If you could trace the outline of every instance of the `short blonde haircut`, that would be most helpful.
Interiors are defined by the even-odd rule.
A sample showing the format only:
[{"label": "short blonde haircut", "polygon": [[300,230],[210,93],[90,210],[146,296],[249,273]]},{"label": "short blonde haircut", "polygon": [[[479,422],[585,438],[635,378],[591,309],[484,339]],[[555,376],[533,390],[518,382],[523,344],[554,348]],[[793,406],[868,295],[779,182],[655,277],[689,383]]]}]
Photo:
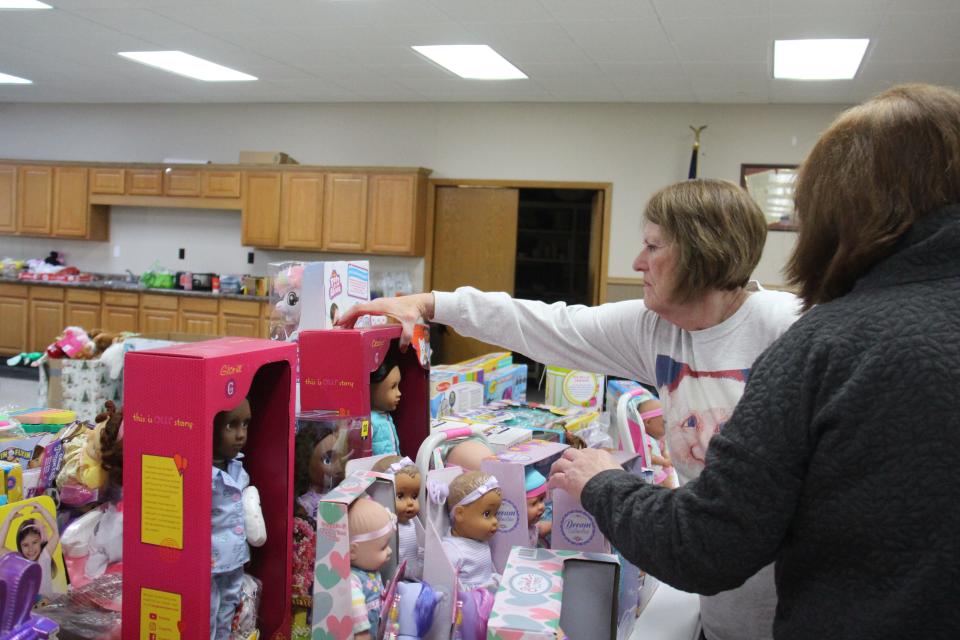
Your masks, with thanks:
[{"label": "short blonde haircut", "polygon": [[[379,459],[373,466],[371,470],[380,473],[387,473],[391,465],[402,460],[402,457],[397,455],[390,455]],[[419,468],[413,464],[409,464],[402,467],[399,471],[399,473],[412,477],[420,475]]]},{"label": "short blonde haircut", "polygon": [[348,509],[348,523],[350,536],[374,532],[387,525],[391,515],[390,511],[368,496],[364,496],[354,501]]},{"label": "short blonde haircut", "polygon": [[675,289],[671,296],[678,302],[689,302],[697,299],[712,290],[732,290],[746,285],[761,257],[767,233],[766,221],[760,208],[747,192],[738,185],[724,180],[698,179],[673,184],[658,191],[648,201],[644,215],[647,222],[658,225],[663,232],[666,240],[676,245],[678,258],[675,273]]}]

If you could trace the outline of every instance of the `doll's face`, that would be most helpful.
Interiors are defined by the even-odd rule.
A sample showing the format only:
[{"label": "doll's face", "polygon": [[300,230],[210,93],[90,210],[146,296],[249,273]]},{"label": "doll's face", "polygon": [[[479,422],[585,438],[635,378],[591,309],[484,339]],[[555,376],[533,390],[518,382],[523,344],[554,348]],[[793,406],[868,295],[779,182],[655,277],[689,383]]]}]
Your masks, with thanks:
[{"label": "doll's face", "polygon": [[326,489],[325,479],[329,478],[332,486],[337,483],[343,474],[343,470],[335,449],[338,434],[334,432],[321,439],[314,447],[309,464],[309,477],[312,485],[321,490]]},{"label": "doll's face", "polygon": [[392,552],[390,541],[394,534],[392,531],[378,538],[361,542],[351,542],[350,547],[350,557],[352,566],[368,571],[377,571],[391,556]]},{"label": "doll's face", "polygon": [[245,398],[235,408],[218,413],[214,420],[214,432],[213,455],[214,460],[229,461],[236,457],[241,451],[246,442],[251,418],[251,411],[249,401]]},{"label": "doll's face", "polygon": [[40,535],[35,532],[30,532],[25,535],[22,540],[20,546],[20,553],[26,558],[33,561],[37,560],[42,550],[42,540]]},{"label": "doll's face", "polygon": [[[643,421],[645,432],[653,438],[660,441],[665,435],[663,415],[648,418]],[[660,403],[652,400],[641,404],[639,408],[640,412],[643,413],[660,408]]]},{"label": "doll's face", "polygon": [[496,515],[502,500],[502,493],[496,489],[487,492],[479,499],[467,505],[455,506],[453,514],[453,520],[452,533],[457,536],[468,538],[483,542],[489,541],[497,531],[498,523]]},{"label": "doll's face", "polygon": [[527,508],[527,521],[529,527],[540,521],[545,511],[545,494],[540,495],[526,500]]},{"label": "doll's face", "polygon": [[421,477],[418,473],[416,476],[411,476],[404,473],[398,473],[395,475],[396,497],[396,512],[398,520],[401,524],[405,524],[418,515],[420,510],[418,498],[421,484]]},{"label": "doll's face", "polygon": [[395,366],[386,377],[385,379],[378,383],[371,384],[371,403],[374,410],[385,412],[391,412],[397,409],[401,395],[399,387],[401,376],[399,367]]}]

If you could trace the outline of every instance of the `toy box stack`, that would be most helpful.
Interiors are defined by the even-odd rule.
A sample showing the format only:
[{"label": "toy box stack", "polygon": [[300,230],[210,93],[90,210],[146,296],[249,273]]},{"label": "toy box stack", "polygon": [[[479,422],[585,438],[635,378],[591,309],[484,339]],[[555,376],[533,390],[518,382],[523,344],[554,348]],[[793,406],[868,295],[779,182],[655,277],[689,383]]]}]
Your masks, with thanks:
[{"label": "toy box stack", "polygon": [[290,637],[293,487],[293,377],[296,348],[293,344],[245,338],[223,339],[131,353],[126,355],[124,425],[123,631],[126,638],[205,640],[210,637],[211,539],[211,479],[214,419],[217,413],[235,408],[246,396],[252,413],[243,463],[252,485],[258,488],[267,532],[266,545],[251,551],[251,560],[245,569],[263,582],[258,624],[261,638],[276,640]]}]

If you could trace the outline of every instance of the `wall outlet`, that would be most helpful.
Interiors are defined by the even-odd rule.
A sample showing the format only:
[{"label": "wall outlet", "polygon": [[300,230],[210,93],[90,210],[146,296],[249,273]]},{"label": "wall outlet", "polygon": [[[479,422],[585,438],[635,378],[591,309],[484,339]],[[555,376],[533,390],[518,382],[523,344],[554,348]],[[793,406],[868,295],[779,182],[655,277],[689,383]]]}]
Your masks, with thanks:
[{"label": "wall outlet", "polygon": [[253,253],[252,251],[247,253],[247,263],[249,264],[253,264],[254,262],[254,251]]},{"label": "wall outlet", "polygon": [[178,252],[178,256],[181,260],[185,259],[185,248],[179,248]]},{"label": "wall outlet", "polygon": [[114,245],[113,248],[112,254],[114,258],[119,258],[121,255],[121,249],[120,245]]}]

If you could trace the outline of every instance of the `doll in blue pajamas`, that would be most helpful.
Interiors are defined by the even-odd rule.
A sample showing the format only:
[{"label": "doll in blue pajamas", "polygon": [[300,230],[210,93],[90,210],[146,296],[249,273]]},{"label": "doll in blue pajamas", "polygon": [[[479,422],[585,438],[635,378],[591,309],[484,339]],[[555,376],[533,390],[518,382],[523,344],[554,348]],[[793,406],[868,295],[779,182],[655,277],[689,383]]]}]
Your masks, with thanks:
[{"label": "doll in blue pajamas", "polygon": [[[210,640],[227,640],[230,636],[232,620],[240,600],[244,564],[251,558],[248,543],[260,546],[266,541],[262,528],[262,515],[259,511],[259,498],[254,487],[250,486],[249,476],[243,467],[241,451],[246,442],[251,416],[250,402],[244,398],[235,409],[218,413],[214,420],[211,510],[211,540],[212,562],[210,623]],[[252,491],[256,508],[255,524],[248,540],[249,516],[245,518],[245,503],[250,511]]]}]

